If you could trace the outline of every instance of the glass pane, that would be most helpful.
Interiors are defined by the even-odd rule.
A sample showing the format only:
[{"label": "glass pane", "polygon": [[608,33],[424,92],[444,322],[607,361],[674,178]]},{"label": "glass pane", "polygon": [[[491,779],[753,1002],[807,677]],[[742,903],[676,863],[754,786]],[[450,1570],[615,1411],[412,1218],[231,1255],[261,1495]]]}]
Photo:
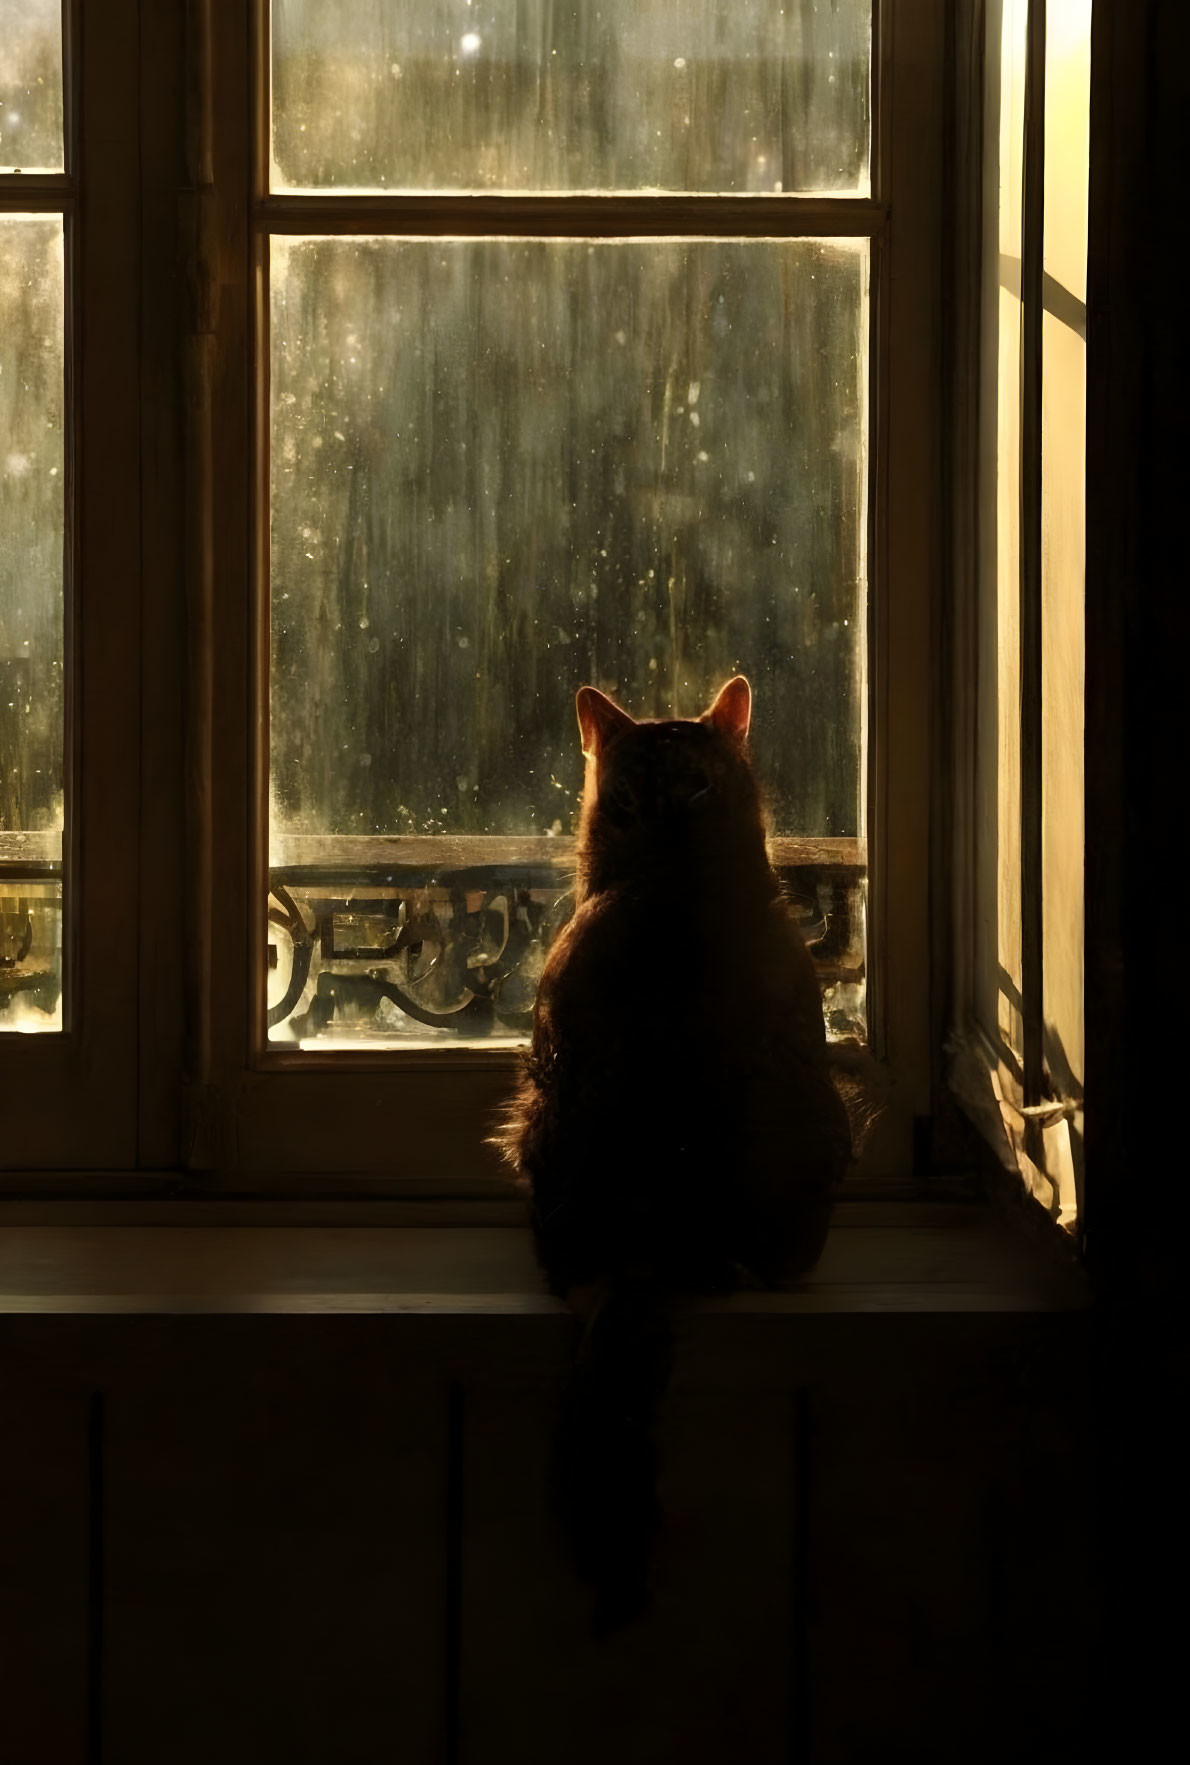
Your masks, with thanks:
[{"label": "glass pane", "polygon": [[[1086,278],[1088,218],[1091,0],[1069,0],[1047,12],[1044,279],[1043,285],[1042,556],[1043,779],[1042,802],[1044,1052],[1049,1073],[1059,1095],[1080,1102],[1083,1082],[1085,488],[1086,453]],[[1081,1119],[1075,1117],[1074,1160],[1079,1162]],[[1059,1197],[1067,1216],[1075,1212],[1074,1194]]]},{"label": "glass pane", "polygon": [[273,188],[389,190],[656,190],[725,192],[824,191],[867,195],[869,187],[871,0],[759,0],[740,6],[717,0],[632,0],[427,0],[397,5],[374,0],[272,0]]},{"label": "glass pane", "polygon": [[982,784],[977,799],[977,881],[979,922],[978,1008],[984,1028],[995,1036],[1001,1054],[1018,1063],[1023,1057],[1020,879],[1021,872],[1020,639],[1020,356],[1022,327],[1021,264],[1027,0],[1005,0],[1001,21],[993,20],[1000,40],[988,42],[985,159],[991,185],[985,189],[985,259],[989,274],[983,311],[994,316],[984,334],[981,457],[984,476],[980,502],[992,517],[982,524],[978,713]]},{"label": "glass pane", "polygon": [[0,171],[62,171],[63,164],[61,0],[0,0]]},{"label": "glass pane", "polygon": [[50,876],[37,881],[0,862],[0,1032],[31,1032],[61,1029],[62,961],[62,884]]},{"label": "glass pane", "polygon": [[[424,1033],[463,1001],[455,1031],[523,1033],[543,950],[560,913],[582,778],[573,699],[579,684],[596,682],[637,715],[696,715],[732,672],[747,671],[755,689],[754,749],[770,798],[772,832],[818,842],[785,850],[808,916],[825,931],[837,1028],[862,1024],[861,723],[865,692],[866,354],[869,262],[867,241],[413,241],[346,238],[272,241],[272,850],[278,1039],[338,1033],[355,1018],[369,1034]],[[428,1001],[420,1031],[399,1000]]]},{"label": "glass pane", "polygon": [[63,235],[61,217],[0,215],[0,895],[4,902],[0,931],[0,1028],[60,1028],[60,887],[53,881],[60,869],[63,816],[63,589],[64,511],[63,404],[64,312]]}]

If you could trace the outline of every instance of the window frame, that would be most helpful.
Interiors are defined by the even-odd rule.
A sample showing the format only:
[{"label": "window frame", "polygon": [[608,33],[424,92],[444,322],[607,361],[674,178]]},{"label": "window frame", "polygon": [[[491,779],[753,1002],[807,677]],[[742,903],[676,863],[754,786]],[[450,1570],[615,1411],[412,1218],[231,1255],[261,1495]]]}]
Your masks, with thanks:
[{"label": "window frame", "polygon": [[[17,1168],[45,1174],[24,1192],[113,1193],[83,1173],[105,1166],[126,1194],[236,1198],[506,1202],[510,1191],[482,1137],[509,1090],[516,1056],[464,1049],[427,1054],[283,1053],[263,1046],[266,728],[267,608],[258,592],[269,507],[260,426],[266,415],[267,225],[283,202],[295,217],[329,201],[344,217],[372,223],[390,199],[272,197],[267,193],[267,0],[146,9],[133,54],[119,32],[80,34],[72,0],[73,41],[81,45],[88,98],[81,115],[97,137],[83,212],[120,215],[94,258],[77,307],[91,316],[129,301],[141,325],[132,352],[90,351],[87,407],[76,428],[84,459],[80,555],[82,715],[80,877],[90,882],[74,921],[82,954],[76,1020],[98,1072],[90,1091],[51,1048],[0,1048],[0,1059],[47,1066]],[[659,232],[658,218],[718,210],[739,233],[773,232],[769,215],[799,212],[802,231],[850,231],[861,209],[872,226],[869,548],[869,991],[874,1053],[888,1072],[888,1110],[850,1190],[895,1195],[910,1183],[937,1091],[940,1047],[930,876],[940,501],[942,151],[947,17],[942,1],[875,0],[873,57],[872,198],[421,198],[435,232],[446,215],[477,232],[532,206],[539,221],[564,209],[605,231]],[[101,973],[104,918],[121,896],[138,900],[138,982],[122,1013],[95,1011],[87,964]],[[116,578],[135,609],[139,656],[124,656],[110,611]],[[101,416],[137,373],[118,450],[105,449]],[[128,513],[106,550],[95,533],[113,503]],[[127,1098],[119,1136],[101,1133],[107,1098]],[[73,1117],[61,1140],[38,1129],[41,1114]],[[113,95],[106,122],[92,93],[108,78]],[[85,580],[104,585],[88,611]],[[136,8],[118,0],[125,31]],[[139,596],[139,562],[153,591]],[[103,820],[121,789],[121,815]]]},{"label": "window frame", "polygon": [[0,212],[62,213],[65,238],[65,463],[64,624],[63,1028],[58,1032],[0,1037],[0,1072],[9,1098],[0,1163],[3,1173],[48,1166],[89,1171],[135,1168],[138,1148],[139,932],[140,643],[126,641],[141,625],[139,430],[140,425],[138,103],[140,78],[137,8],[132,0],[112,0],[101,29],[85,29],[82,0],[63,0],[63,172],[0,174]]},{"label": "window frame", "polygon": [[[954,86],[957,104],[967,97],[981,121],[965,142],[951,207],[962,217],[951,260],[954,384],[967,394],[955,397],[949,451],[957,463],[948,488],[952,522],[946,649],[947,690],[957,734],[944,791],[952,804],[949,851],[953,929],[946,1082],[985,1143],[984,1169],[995,1191],[1026,1202],[1037,1222],[1048,1220],[1065,1251],[1085,1246],[1086,1204],[1084,1084],[1049,1070],[1045,1013],[1043,795],[1045,784],[1042,732],[1047,706],[1043,676],[1043,317],[1064,294],[1063,318],[1081,305],[1086,341],[1087,421],[1084,472],[1088,533],[1094,516],[1095,439],[1090,417],[1096,386],[1111,379],[1110,364],[1096,355],[1091,295],[1096,275],[1096,236],[1089,227],[1086,303],[1055,285],[1045,269],[1047,0],[1024,0],[1024,100],[1022,125],[1020,410],[1016,611],[1019,619],[1020,749],[1017,762],[1019,863],[1014,874],[999,860],[999,886],[1013,888],[1020,919],[1020,1049],[1012,1049],[981,996],[976,969],[1001,966],[1000,929],[981,918],[978,805],[999,783],[998,761],[979,725],[980,670],[998,666],[980,610],[995,592],[995,554],[980,539],[997,528],[996,489],[985,469],[998,414],[996,388],[983,380],[982,352],[997,332],[987,310],[1004,283],[1000,255],[1000,34],[1006,0],[974,0],[965,17]],[[1087,885],[1099,856],[1093,824],[1095,728],[1087,723],[1083,740],[1084,800],[1089,810],[1083,851],[1084,1063],[1093,1068],[1100,1034],[1091,1011],[1093,896]],[[1102,85],[1103,0],[1094,0],[1090,44],[1091,112],[1088,215],[1102,159],[1093,95]],[[1100,659],[1093,627],[1094,548],[1085,549],[1083,713]],[[1104,697],[1100,746],[1122,720],[1119,701]],[[1050,1128],[1059,1129],[1057,1157],[1045,1138]]]}]

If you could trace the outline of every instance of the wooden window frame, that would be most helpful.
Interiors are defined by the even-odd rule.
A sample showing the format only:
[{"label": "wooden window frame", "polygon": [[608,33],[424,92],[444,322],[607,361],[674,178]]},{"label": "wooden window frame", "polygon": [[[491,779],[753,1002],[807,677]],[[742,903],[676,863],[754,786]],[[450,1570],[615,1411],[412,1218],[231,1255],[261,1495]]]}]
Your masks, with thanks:
[{"label": "wooden window frame", "polygon": [[[977,714],[980,674],[980,602],[988,560],[980,545],[980,525],[997,520],[990,487],[980,471],[981,427],[996,396],[980,384],[980,352],[986,304],[1000,280],[994,248],[999,164],[989,158],[990,118],[969,130],[950,207],[964,219],[951,243],[953,409],[949,437],[950,592],[945,598],[944,672],[956,737],[940,796],[952,804],[945,861],[950,871],[952,913],[947,1084],[990,1149],[983,1166],[995,1190],[1025,1204],[1038,1226],[1046,1216],[1067,1248],[1084,1249],[1086,1168],[1082,1134],[1070,1136],[1073,1195],[1063,1193],[1059,1172],[1047,1171],[1043,1128],[1065,1116],[1084,1131],[1082,1085],[1066,1096],[1045,1062],[1043,799],[1043,312],[1055,310],[1044,261],[1047,0],[1027,0],[1022,157],[1020,293],[1021,321],[1019,484],[1019,872],[1014,878],[1020,909],[1020,1049],[1011,1049],[978,998],[975,964],[1000,961],[996,927],[980,923],[976,805],[995,780],[996,757],[982,750]],[[1088,418],[1099,388],[1112,381],[1111,364],[1095,353],[1091,294],[1095,280],[1094,184],[1106,157],[1096,129],[1095,103],[1103,114],[1105,0],[1096,0],[1092,13],[1088,295],[1086,303]],[[955,95],[983,105],[1000,86],[990,44],[998,38],[1004,0],[968,0],[956,44]],[[1084,743],[1085,800],[1090,807],[1098,789],[1092,755],[1110,744],[1122,719],[1120,698],[1102,695],[1100,729],[1088,726]],[[1105,662],[1093,628],[1095,555],[1088,544],[1084,702],[1090,708],[1096,671]],[[1083,997],[1087,1067],[1095,1066],[1097,1043],[1108,1027],[1093,1021],[1091,992]],[[1095,517],[1096,438],[1088,419],[1086,469],[1088,527]],[[1083,855],[1086,879],[1100,860],[1092,813]],[[1084,881],[1084,952],[1092,949],[1093,898]],[[1115,488],[1099,473],[1107,506]]]},{"label": "wooden window frame", "polygon": [[84,1170],[135,1167],[139,1147],[136,1079],[139,1027],[140,866],[139,855],[141,616],[139,437],[138,135],[136,121],[140,68],[134,0],[111,0],[101,28],[85,28],[83,0],[65,0],[63,11],[63,173],[0,175],[0,211],[63,215],[66,253],[64,626],[65,630],[64,828],[62,837],[64,1014],[60,1033],[0,1036],[0,1067],[7,1102],[0,1142],[0,1171],[51,1166]]},{"label": "wooden window frame", "polygon": [[[941,1070],[931,872],[941,497],[942,314],[940,285],[946,8],[940,0],[876,0],[871,199],[649,197],[278,198],[267,193],[267,0],[188,0],[142,12],[124,0],[103,33],[80,31],[82,5],[69,1],[73,57],[68,108],[81,114],[81,368],[73,415],[79,451],[78,768],[73,1026],[61,1037],[0,1038],[0,1068],[16,1071],[24,1126],[0,1156],[0,1193],[218,1202],[470,1203],[500,1209],[510,1195],[482,1136],[508,1090],[516,1056],[463,1049],[430,1054],[278,1053],[263,1044],[266,731],[267,608],[260,592],[268,510],[262,445],[268,231],[283,225],[349,232],[402,212],[401,231],[701,232],[715,206],[716,230],[751,236],[869,232],[872,247],[869,592],[869,990],[873,1048],[890,1077],[885,1122],[852,1180],[853,1193],[897,1193],[911,1181]],[[135,900],[136,959],[115,1003],[103,1003],[104,933]]]}]

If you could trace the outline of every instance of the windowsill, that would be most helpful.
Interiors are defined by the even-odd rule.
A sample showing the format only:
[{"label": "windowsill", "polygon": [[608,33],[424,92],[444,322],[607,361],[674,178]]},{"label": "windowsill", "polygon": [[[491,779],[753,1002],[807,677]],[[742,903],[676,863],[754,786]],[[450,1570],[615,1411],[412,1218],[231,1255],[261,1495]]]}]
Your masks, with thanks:
[{"label": "windowsill", "polygon": [[[0,1314],[146,1315],[550,1314],[563,1309],[544,1291],[528,1232],[523,1227],[125,1226],[10,1226],[0,1233]],[[1089,1301],[1088,1285],[1077,1270],[1063,1268],[984,1207],[956,1207],[940,1222],[939,1209],[901,1204],[894,1223],[859,1223],[841,1206],[820,1262],[798,1286],[782,1292],[743,1293],[698,1303],[702,1310],[750,1314],[1056,1312],[1082,1309]]]}]

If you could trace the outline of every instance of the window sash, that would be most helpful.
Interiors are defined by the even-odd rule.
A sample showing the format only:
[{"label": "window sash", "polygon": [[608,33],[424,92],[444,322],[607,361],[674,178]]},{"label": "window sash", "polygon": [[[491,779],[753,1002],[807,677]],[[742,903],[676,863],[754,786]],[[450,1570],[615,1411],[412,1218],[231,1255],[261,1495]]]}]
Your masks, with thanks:
[{"label": "window sash", "polygon": [[[255,23],[254,195],[252,209],[256,422],[253,474],[255,760],[251,897],[267,899],[268,632],[267,333],[268,241],[271,234],[393,233],[403,236],[614,237],[632,236],[765,237],[864,235],[872,241],[869,594],[871,651],[912,650],[901,664],[908,691],[893,693],[903,743],[915,721],[920,757],[927,733],[920,720],[928,645],[913,618],[890,621],[883,586],[887,578],[885,508],[891,467],[886,430],[890,371],[888,277],[898,246],[906,268],[936,221],[920,198],[930,181],[911,170],[912,156],[927,154],[941,116],[939,24],[885,5],[875,8],[873,197],[560,195],[523,196],[285,195],[268,192],[268,6],[258,0]],[[482,1050],[292,1052],[267,1045],[264,1022],[265,917],[253,914],[248,1033],[251,1102],[238,1118],[240,1160],[329,1172],[335,1158],[327,1135],[319,1133],[317,1095],[361,1119],[410,1095],[428,1113],[429,1089],[443,1094],[442,1116],[409,1134],[406,1110],[400,1172],[392,1143],[349,1130],[354,1168],[391,1170],[395,1181],[420,1185],[430,1174],[484,1187],[495,1172],[480,1147],[481,1134],[508,1089],[516,1057]],[[899,970],[904,940],[891,952],[882,931],[890,903],[883,896],[886,870],[873,852],[869,970],[875,1048],[895,1060],[901,1078],[899,1120],[882,1157],[889,1168],[908,1169],[909,1117],[928,1108],[925,989],[927,926],[916,902],[919,936],[913,1008],[906,1011]],[[891,227],[890,108],[885,100],[892,62],[889,26],[896,10],[908,67],[916,50],[939,70],[938,110],[906,138],[896,192],[908,212],[917,206],[917,232]],[[869,753],[869,826],[888,826],[890,776],[898,795],[920,806],[923,793],[901,785],[900,769]],[[927,405],[913,441],[904,502],[919,509],[931,489],[922,461],[932,418]],[[869,729],[889,726],[888,666],[873,673]],[[288,1095],[303,1124],[291,1136],[269,1099]],[[915,549],[910,521],[897,519],[894,545]],[[928,598],[930,572],[923,558],[917,578]],[[915,260],[913,274],[920,288],[924,264]]]},{"label": "window sash", "polygon": [[[631,228],[642,215],[648,217],[643,236],[660,244],[692,241],[696,247],[725,239],[743,256],[741,220],[760,251],[774,241],[821,240],[823,236],[870,242],[880,236],[887,215],[884,207],[845,197],[826,205],[813,199],[699,197],[695,200],[610,196],[577,200],[483,198],[478,216],[469,197],[410,201],[400,196],[263,199],[256,210],[261,287],[271,286],[277,252],[273,240],[295,234],[304,241],[342,238],[401,242],[477,237],[503,245],[536,238],[550,240],[550,248],[597,239],[622,242],[639,257],[650,249]],[[433,870],[513,864],[534,866],[541,890],[546,869],[563,870],[572,841],[466,834],[413,836],[329,834],[313,835],[267,833],[271,787],[280,788],[263,769],[257,784],[258,837],[267,848],[261,860],[262,887],[269,900],[282,902],[288,915],[298,911],[273,885],[303,889],[305,883],[278,861],[278,847],[320,887],[315,912],[314,946],[324,957],[318,990],[329,976],[325,963],[332,934],[326,901],[349,893],[352,884],[369,885],[400,864],[422,873],[420,881],[407,874],[409,888],[431,885]],[[770,843],[778,865],[830,865],[830,881],[845,888],[852,902],[851,918],[840,917],[840,928],[863,926],[863,911],[853,884],[866,873],[867,798],[857,803],[860,834],[845,841],[787,837]],[[258,1057],[262,1063],[307,1061],[313,1051],[333,1052],[336,1059],[434,1057],[433,1048],[368,1047],[365,1036],[352,1048],[352,1030],[328,1034],[325,1051],[270,1041],[262,1018],[257,1015]],[[277,561],[264,533],[259,542],[260,719],[264,725],[277,707],[277,682],[269,678],[271,627],[271,572]],[[278,361],[268,335],[270,314],[258,316],[261,399],[257,429],[261,478],[273,476],[267,463],[276,417],[268,374]],[[863,527],[858,540],[865,613],[870,607],[870,486],[865,482]],[[870,392],[864,399],[865,444],[873,413]],[[870,724],[867,704],[857,709],[861,735]],[[349,969],[340,983],[344,994],[358,982]],[[267,516],[275,546],[278,520],[271,508]],[[461,1013],[455,1027],[465,1032],[471,1017]],[[494,1036],[491,1057],[508,1059],[507,1046],[501,1056]],[[865,480],[870,479],[870,447],[865,446]],[[823,974],[824,980],[842,978],[833,968]],[[265,1011],[259,991],[254,1001],[258,1014]],[[568,886],[558,878],[555,893]]]},{"label": "window sash", "polygon": [[136,1162],[140,947],[138,840],[140,655],[139,302],[138,98],[140,74],[135,3],[113,0],[102,31],[81,32],[81,0],[64,5],[64,171],[57,175],[0,174],[0,211],[62,213],[66,238],[66,466],[65,633],[64,1026],[60,1032],[0,1036],[0,1081],[9,1099],[0,1158],[0,1192],[23,1183],[22,1173],[62,1167],[91,1170],[131,1167]]},{"label": "window sash", "polygon": [[[258,409],[257,414],[258,485],[265,486],[270,442],[269,359],[270,242],[273,237],[470,238],[577,240],[664,240],[865,238],[871,244],[882,237],[888,218],[888,203],[863,196],[725,195],[711,193],[547,192],[538,194],[274,193],[267,187],[271,165],[271,7],[266,0],[257,9],[257,118],[254,217],[257,282]],[[264,532],[257,537],[258,717],[267,730],[271,689],[269,672],[270,546]],[[315,1051],[287,1049],[269,1041],[264,1000],[266,977],[263,947],[259,952],[253,1006],[257,1065],[301,1068]],[[859,803],[861,837],[847,841],[785,840],[774,861],[809,862],[808,854],[832,845],[830,858],[866,872],[868,800]],[[256,792],[256,870],[265,899],[271,899],[268,766],[262,762]],[[375,862],[431,864],[436,842],[427,839],[377,839]],[[510,844],[496,836],[454,836],[451,840],[451,864],[485,864]],[[450,1051],[350,1048],[331,1049],[335,1063],[422,1059]],[[874,109],[871,161],[875,167],[880,116],[879,21],[874,15],[872,77]],[[361,841],[325,838],[313,842],[327,861],[361,847]],[[864,537],[868,568],[865,592],[869,616],[873,599],[871,531]],[[873,263],[869,307],[871,347],[879,308]],[[868,521],[871,526],[873,448],[868,445]],[[876,403],[870,392],[866,423],[870,437]],[[564,841],[549,847],[549,857],[559,859]],[[862,732],[870,726],[868,706],[861,709]],[[290,839],[281,844],[308,848],[312,841]],[[508,1053],[492,1051],[490,1058],[507,1064]],[[258,509],[257,522],[272,520]]]},{"label": "window sash", "polygon": [[[462,1050],[421,1055],[276,1055],[263,1046],[265,850],[259,796],[266,775],[264,577],[268,498],[257,425],[267,408],[262,331],[269,231],[312,228],[311,202],[330,204],[347,232],[361,225],[361,198],[272,198],[263,187],[267,156],[266,0],[142,9],[114,0],[110,25],[81,39],[87,95],[78,165],[88,199],[80,253],[79,450],[78,815],[78,1022],[54,1050],[24,1046],[13,1055],[27,1125],[4,1162],[20,1170],[121,1171],[120,1193],[176,1191],[208,1196],[323,1197],[350,1207],[362,1197],[508,1196],[484,1137],[509,1090],[515,1059]],[[874,1048],[890,1074],[890,1107],[853,1190],[909,1175],[916,1119],[930,1112],[933,1082],[929,860],[931,653],[938,499],[940,165],[943,135],[944,8],[881,0],[875,23],[872,198],[598,198],[519,199],[401,199],[404,230],[491,231],[477,201],[500,205],[502,230],[558,230],[565,209],[569,227],[720,233],[866,231],[872,242],[869,597],[869,981]],[[132,918],[130,962],[113,966],[112,931]],[[394,221],[389,199],[367,199],[369,226]],[[78,1175],[88,1194],[104,1192],[102,1180]]]},{"label": "window sash", "polygon": [[[1046,101],[1053,78],[1072,78],[1071,54],[1090,48],[1077,34],[1090,16],[1067,7],[1048,52],[1046,0],[1006,0],[977,13],[971,32],[986,36],[986,56],[971,58],[971,79],[986,80],[984,141],[971,151],[968,186],[983,178],[982,240],[975,228],[960,303],[985,356],[977,437],[970,410],[957,409],[955,450],[971,463],[955,490],[967,529],[966,556],[958,527],[955,699],[963,724],[954,789],[958,833],[953,852],[958,950],[952,1006],[951,1085],[1010,1175],[1074,1236],[1080,1234],[1083,1203],[1081,1020],[1084,884],[1082,751],[1060,755],[1067,795],[1055,835],[1054,727],[1069,733],[1083,714],[1083,596],[1074,575],[1083,542],[1080,522],[1062,549],[1052,523],[1064,513],[1054,499],[1053,454],[1044,430],[1053,413],[1053,392],[1046,390],[1055,321],[1085,342],[1086,304],[1049,274],[1048,206],[1076,236],[1078,192],[1070,146],[1059,131],[1048,154]],[[1024,107],[1009,111],[1000,43],[1012,29],[1024,65]],[[1004,386],[1015,400],[1019,382],[1020,430],[998,434]],[[1019,302],[1019,329],[1006,360],[998,308]],[[1063,424],[1066,471],[1081,440],[1081,419]],[[979,807],[999,799],[998,832],[981,832]],[[1011,162],[1020,190],[1006,197],[1003,158]],[[997,742],[996,720],[1011,727],[1015,743]],[[1067,1061],[1061,1035],[1071,1037],[1074,1065]],[[1012,211],[1011,234],[1006,238],[1001,215]]]}]

